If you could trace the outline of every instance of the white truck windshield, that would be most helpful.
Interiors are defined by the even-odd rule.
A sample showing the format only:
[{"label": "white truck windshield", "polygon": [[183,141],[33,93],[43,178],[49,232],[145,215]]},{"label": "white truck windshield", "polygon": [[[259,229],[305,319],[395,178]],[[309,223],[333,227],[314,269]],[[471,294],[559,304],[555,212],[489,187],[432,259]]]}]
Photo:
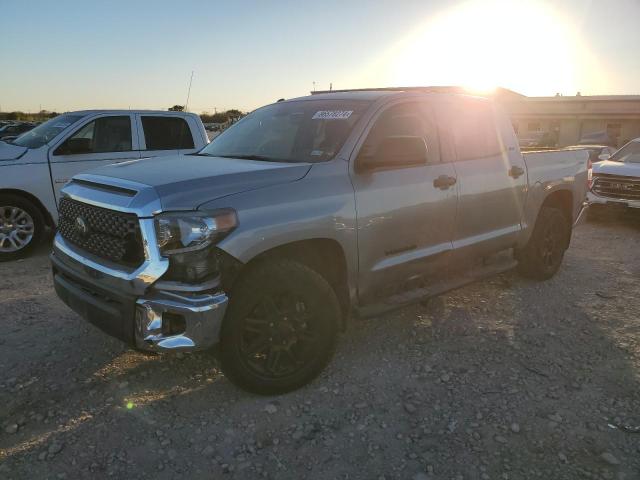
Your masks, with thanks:
[{"label": "white truck windshield", "polygon": [[24,133],[16,138],[12,143],[19,146],[30,148],[38,148],[54,139],[56,136],[66,128],[80,120],[84,115],[63,114],[47,121],[29,131]]},{"label": "white truck windshield", "polygon": [[640,142],[636,141],[632,141],[627,144],[615,153],[609,160],[626,163],[640,163]]}]

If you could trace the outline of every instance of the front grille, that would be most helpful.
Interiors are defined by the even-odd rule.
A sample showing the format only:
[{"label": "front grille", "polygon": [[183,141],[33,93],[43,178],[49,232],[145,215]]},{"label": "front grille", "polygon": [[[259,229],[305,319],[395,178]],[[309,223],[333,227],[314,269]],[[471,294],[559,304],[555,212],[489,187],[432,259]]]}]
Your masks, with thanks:
[{"label": "front grille", "polygon": [[65,197],[60,200],[58,230],[63,238],[75,245],[101,258],[128,266],[137,266],[141,264],[144,258],[144,253],[138,219],[135,214],[119,212],[94,206]]},{"label": "front grille", "polygon": [[594,178],[592,190],[596,195],[604,197],[631,200],[640,200],[640,177],[631,177],[606,174],[598,174]]}]

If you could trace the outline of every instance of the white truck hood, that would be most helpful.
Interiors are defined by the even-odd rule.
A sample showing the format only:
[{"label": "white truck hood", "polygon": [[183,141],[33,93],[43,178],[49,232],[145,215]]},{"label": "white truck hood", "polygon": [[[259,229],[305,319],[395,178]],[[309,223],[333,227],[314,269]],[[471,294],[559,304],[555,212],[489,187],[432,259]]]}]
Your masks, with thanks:
[{"label": "white truck hood", "polygon": [[640,177],[640,163],[608,161],[598,162],[593,164],[593,174],[605,174],[625,176],[629,176]]},{"label": "white truck hood", "polygon": [[5,160],[13,160],[17,159],[24,154],[28,148],[15,145],[0,141],[0,161]]}]

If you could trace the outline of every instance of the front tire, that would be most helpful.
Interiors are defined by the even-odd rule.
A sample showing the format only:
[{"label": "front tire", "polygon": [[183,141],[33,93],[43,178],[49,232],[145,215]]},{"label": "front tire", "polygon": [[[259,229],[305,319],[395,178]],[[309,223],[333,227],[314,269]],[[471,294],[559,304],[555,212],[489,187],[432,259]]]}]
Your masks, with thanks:
[{"label": "front tire", "polygon": [[250,392],[261,394],[279,394],[294,390],[308,383],[322,371],[334,354],[341,313],[339,302],[333,289],[321,275],[305,265],[285,259],[261,262],[240,278],[232,289],[230,302],[222,328],[219,357],[222,370],[233,383]]},{"label": "front tire", "polygon": [[528,278],[539,280],[546,280],[554,276],[560,267],[565,252],[568,246],[571,230],[571,224],[561,210],[551,207],[542,207],[537,220],[532,234],[527,245],[518,255],[518,272]]},{"label": "front tire", "polygon": [[27,256],[40,242],[44,236],[45,224],[43,215],[39,208],[26,198],[10,194],[0,194],[0,261],[9,261]]}]

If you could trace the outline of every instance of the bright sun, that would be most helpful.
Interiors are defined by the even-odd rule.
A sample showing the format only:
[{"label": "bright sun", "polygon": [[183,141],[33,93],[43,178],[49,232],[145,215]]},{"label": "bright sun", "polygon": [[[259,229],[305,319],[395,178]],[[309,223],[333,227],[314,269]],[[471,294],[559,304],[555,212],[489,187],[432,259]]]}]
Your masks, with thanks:
[{"label": "bright sun", "polygon": [[380,80],[384,77],[389,85],[462,85],[476,91],[490,90],[498,86],[507,87],[528,95],[548,95],[558,92],[572,94],[585,83],[580,76],[587,72],[598,75],[592,70],[595,64],[572,30],[568,21],[549,7],[539,2],[521,0],[517,1],[473,1],[460,4],[431,19],[406,37],[377,60],[367,75]]}]

